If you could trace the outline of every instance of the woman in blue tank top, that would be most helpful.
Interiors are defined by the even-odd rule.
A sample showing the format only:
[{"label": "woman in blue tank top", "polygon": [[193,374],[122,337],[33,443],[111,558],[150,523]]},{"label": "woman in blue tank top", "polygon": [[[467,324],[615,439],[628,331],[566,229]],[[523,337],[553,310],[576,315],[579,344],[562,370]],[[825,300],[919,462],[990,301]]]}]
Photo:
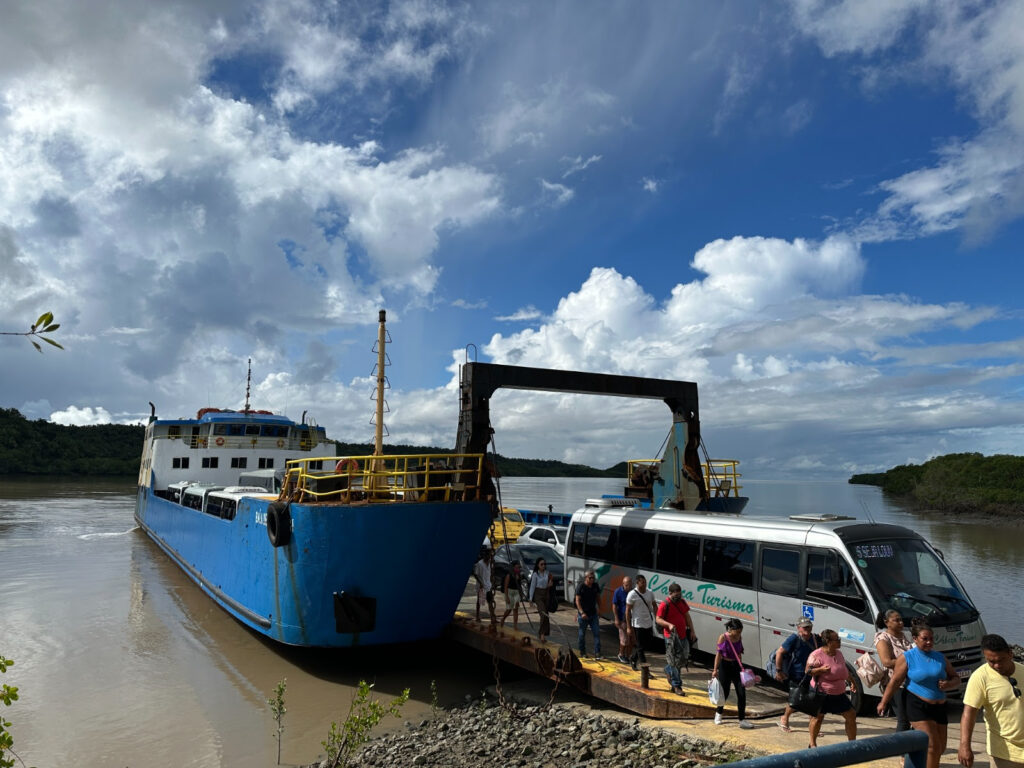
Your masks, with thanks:
[{"label": "woman in blue tank top", "polygon": [[950,662],[939,652],[934,650],[934,637],[932,629],[924,619],[913,619],[911,632],[914,645],[896,660],[893,675],[886,689],[878,708],[880,716],[903,683],[907,680],[907,714],[911,727],[927,733],[929,737],[927,768],[938,768],[941,756],[946,747],[948,718],[946,710],[946,692],[957,688],[960,682]]}]

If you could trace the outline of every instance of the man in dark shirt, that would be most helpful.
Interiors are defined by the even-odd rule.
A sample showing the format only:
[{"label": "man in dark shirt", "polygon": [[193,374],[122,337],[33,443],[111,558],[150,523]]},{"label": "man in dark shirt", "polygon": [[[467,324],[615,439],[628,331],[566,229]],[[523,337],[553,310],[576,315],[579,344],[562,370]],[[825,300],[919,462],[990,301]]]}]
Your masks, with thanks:
[{"label": "man in dark shirt", "polygon": [[585,640],[587,626],[591,628],[594,640],[594,659],[600,659],[600,635],[598,613],[598,603],[601,590],[593,570],[588,570],[585,575],[583,583],[578,586],[575,595],[575,603],[578,613],[578,642],[579,652],[581,657],[586,655]]}]

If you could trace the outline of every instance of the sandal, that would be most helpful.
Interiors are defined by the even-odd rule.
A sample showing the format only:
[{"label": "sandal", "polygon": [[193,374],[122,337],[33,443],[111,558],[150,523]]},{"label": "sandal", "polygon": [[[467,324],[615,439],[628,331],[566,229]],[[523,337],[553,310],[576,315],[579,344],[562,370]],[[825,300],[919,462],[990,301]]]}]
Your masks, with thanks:
[{"label": "sandal", "polygon": [[787,724],[783,723],[780,719],[777,724],[780,729],[784,732],[788,733],[792,732],[792,728]]}]

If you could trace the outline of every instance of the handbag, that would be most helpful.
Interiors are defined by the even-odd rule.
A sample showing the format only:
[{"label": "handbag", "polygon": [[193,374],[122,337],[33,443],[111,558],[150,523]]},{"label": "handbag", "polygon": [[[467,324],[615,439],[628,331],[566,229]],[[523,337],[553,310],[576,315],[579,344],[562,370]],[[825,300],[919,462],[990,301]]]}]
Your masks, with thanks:
[{"label": "handbag", "polygon": [[757,676],[751,668],[742,666],[741,656],[737,651],[731,640],[726,635],[726,639],[732,649],[735,656],[739,662],[741,668],[740,673],[740,680],[743,686],[747,688],[755,686],[761,679]]},{"label": "handbag", "polygon": [[860,654],[855,662],[856,672],[866,688],[872,687],[879,683],[886,675],[886,670],[875,661],[870,654]]},{"label": "handbag", "polygon": [[816,716],[821,708],[824,698],[824,693],[817,688],[810,685],[812,677],[808,672],[799,684],[790,690],[789,699],[789,706],[794,710],[810,716]]},{"label": "handbag", "polygon": [[557,611],[559,606],[559,602],[557,594],[555,590],[555,582],[553,577],[548,589],[547,606],[547,611],[549,614]]},{"label": "handbag", "polygon": [[716,707],[724,705],[724,698],[722,688],[720,682],[716,677],[712,677],[708,684],[708,697],[711,704]]}]

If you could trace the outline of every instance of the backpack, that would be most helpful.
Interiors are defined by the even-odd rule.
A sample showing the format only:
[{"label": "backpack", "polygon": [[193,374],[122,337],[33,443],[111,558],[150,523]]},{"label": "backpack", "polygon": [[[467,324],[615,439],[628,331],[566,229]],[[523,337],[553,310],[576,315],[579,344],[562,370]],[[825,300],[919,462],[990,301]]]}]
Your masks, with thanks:
[{"label": "backpack", "polygon": [[777,649],[771,653],[766,663],[765,669],[770,679],[775,679],[779,671],[779,670],[776,664],[776,654],[778,650]]}]

